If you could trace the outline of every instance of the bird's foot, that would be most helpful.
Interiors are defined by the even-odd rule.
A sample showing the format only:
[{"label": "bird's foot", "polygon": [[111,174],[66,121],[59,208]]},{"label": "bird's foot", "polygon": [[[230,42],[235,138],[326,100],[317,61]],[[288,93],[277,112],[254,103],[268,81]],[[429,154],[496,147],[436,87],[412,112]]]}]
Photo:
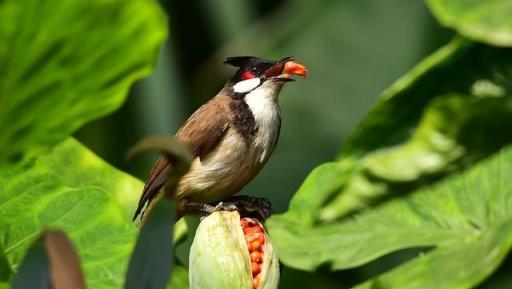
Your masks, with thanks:
[{"label": "bird's foot", "polygon": [[263,221],[271,215],[273,211],[272,210],[270,201],[264,198],[259,198],[247,196],[234,196],[220,202],[215,205],[192,201],[185,201],[183,205],[183,212],[199,212],[209,214],[218,211],[236,211],[243,217],[249,217],[256,218]]},{"label": "bird's foot", "polygon": [[263,221],[270,216],[273,212],[270,201],[265,198],[260,198],[241,195],[239,196],[233,196],[224,200],[223,202],[233,204],[237,207],[237,211],[239,212],[242,217],[251,217]]}]

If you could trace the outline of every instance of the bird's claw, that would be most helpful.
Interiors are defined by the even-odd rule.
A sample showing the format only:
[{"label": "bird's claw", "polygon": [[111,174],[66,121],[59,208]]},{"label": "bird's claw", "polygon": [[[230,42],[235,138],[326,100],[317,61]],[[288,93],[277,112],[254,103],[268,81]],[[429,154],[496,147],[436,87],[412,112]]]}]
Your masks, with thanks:
[{"label": "bird's claw", "polygon": [[235,204],[227,202],[222,202],[222,201],[217,204],[217,205],[213,207],[211,212],[220,211],[238,211],[238,207]]},{"label": "bird's claw", "polygon": [[217,211],[236,211],[243,217],[249,217],[256,218],[261,221],[263,221],[270,216],[273,212],[270,201],[265,198],[259,198],[247,196],[234,196],[220,202],[215,205],[206,204],[192,201],[186,201],[184,205],[184,211],[192,211],[210,214]]},{"label": "bird's claw", "polygon": [[233,196],[223,201],[223,203],[228,203],[232,204],[236,206],[238,211],[242,217],[249,217],[256,218],[263,221],[270,216],[273,212],[270,201],[265,198],[259,198],[247,196]]}]

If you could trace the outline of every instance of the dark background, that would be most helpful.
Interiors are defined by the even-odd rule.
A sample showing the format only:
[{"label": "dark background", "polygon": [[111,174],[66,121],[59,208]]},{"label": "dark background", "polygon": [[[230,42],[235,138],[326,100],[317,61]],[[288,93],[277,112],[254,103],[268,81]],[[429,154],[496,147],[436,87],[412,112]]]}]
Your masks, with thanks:
[{"label": "dark background", "polygon": [[[287,85],[280,97],[283,121],[280,141],[268,164],[255,180],[241,193],[269,197],[277,211],[285,211],[290,199],[308,173],[318,164],[335,159],[346,138],[384,90],[428,54],[449,41],[453,33],[441,28],[432,17],[422,0],[342,0],[322,1],[300,0],[276,1],[223,0],[161,1],[169,16],[170,37],[161,54],[156,72],[149,78],[139,82],[133,88],[125,105],[112,115],[88,124],[76,133],[76,137],[102,157],[119,168],[145,180],[156,156],[140,157],[129,162],[124,159],[127,149],[143,137],[154,134],[173,134],[190,114],[215,94],[235,70],[221,63],[227,56],[253,55],[265,58],[279,59],[286,56],[293,56],[309,68],[310,77]],[[417,254],[417,249],[382,258],[354,271],[349,270],[338,273],[305,273],[284,269],[281,288],[341,288],[352,285]]]}]

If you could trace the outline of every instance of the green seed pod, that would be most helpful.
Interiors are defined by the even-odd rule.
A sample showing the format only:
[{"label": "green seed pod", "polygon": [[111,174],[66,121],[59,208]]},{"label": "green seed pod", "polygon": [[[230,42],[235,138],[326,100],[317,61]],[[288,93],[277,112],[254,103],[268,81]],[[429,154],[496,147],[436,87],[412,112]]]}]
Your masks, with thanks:
[{"label": "green seed pod", "polygon": [[279,266],[278,259],[273,249],[269,239],[262,226],[257,220],[246,218],[241,220],[238,212],[220,211],[211,214],[202,220],[198,227],[190,250],[189,265],[189,277],[190,289],[277,289],[279,277]]}]

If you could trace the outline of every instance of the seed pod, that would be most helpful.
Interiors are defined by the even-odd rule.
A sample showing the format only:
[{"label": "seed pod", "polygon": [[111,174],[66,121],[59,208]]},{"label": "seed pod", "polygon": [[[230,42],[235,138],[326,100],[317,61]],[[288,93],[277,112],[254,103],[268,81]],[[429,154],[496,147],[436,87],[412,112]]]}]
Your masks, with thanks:
[{"label": "seed pod", "polygon": [[267,235],[261,223],[255,219],[247,218],[240,219],[238,212],[219,211],[211,214],[202,220],[197,229],[190,252],[189,267],[189,281],[191,289],[273,289],[277,288],[279,277],[279,267],[278,260]]}]

